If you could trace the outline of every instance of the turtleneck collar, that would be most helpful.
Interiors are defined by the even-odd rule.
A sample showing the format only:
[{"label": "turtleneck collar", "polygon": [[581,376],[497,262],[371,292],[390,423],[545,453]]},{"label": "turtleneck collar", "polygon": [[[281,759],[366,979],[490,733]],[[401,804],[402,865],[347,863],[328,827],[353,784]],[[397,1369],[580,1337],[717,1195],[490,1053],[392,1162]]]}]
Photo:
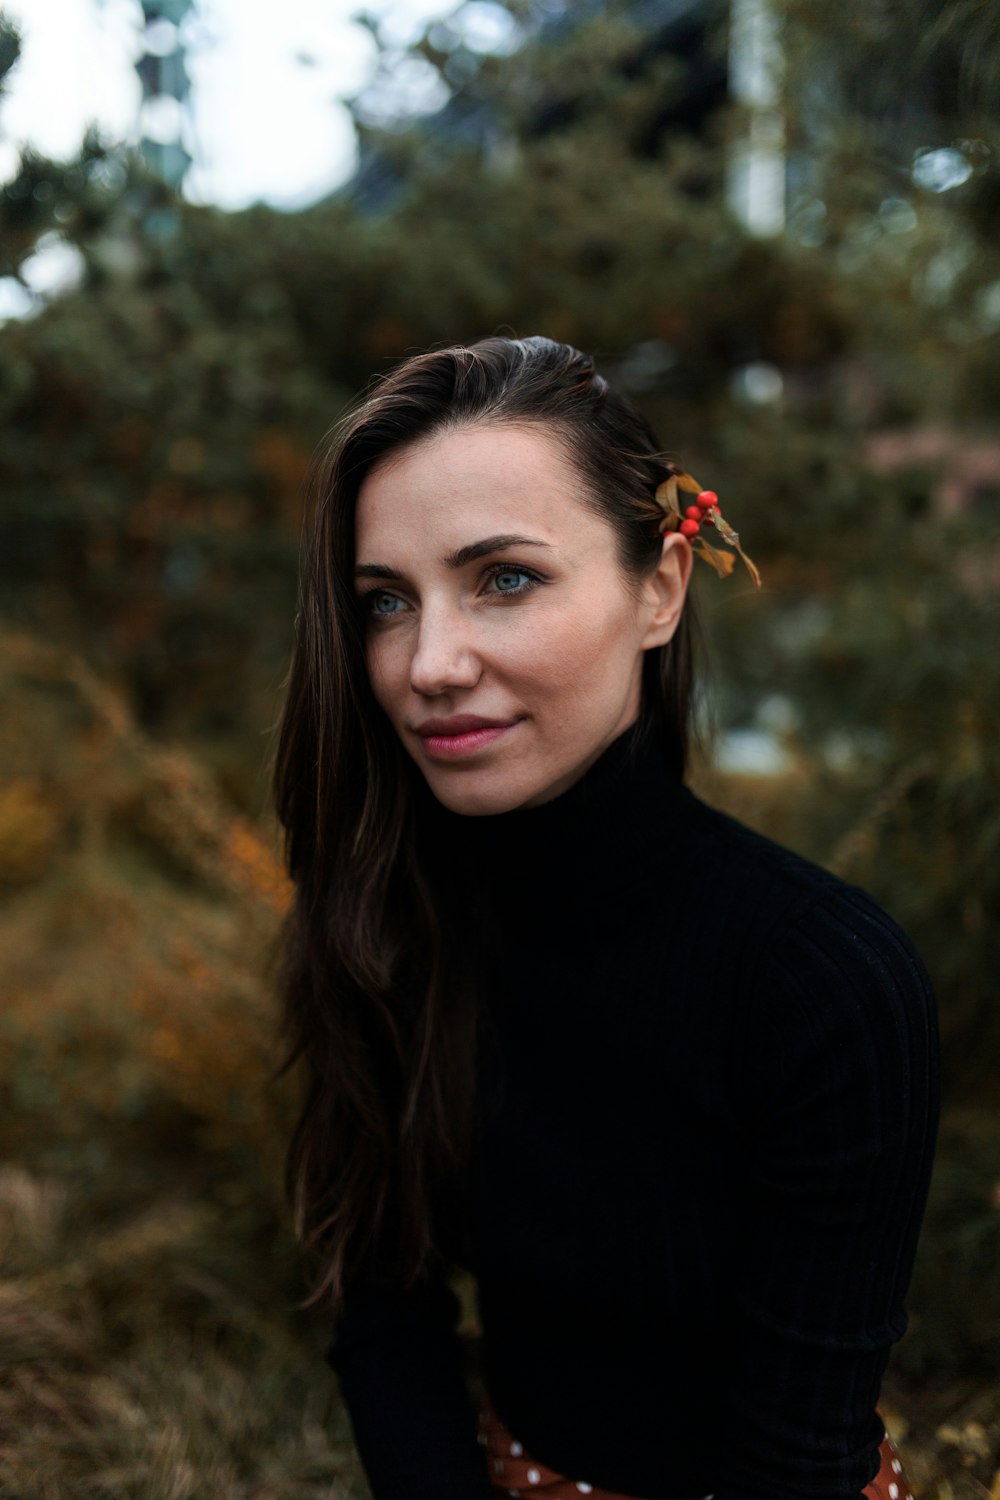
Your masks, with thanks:
[{"label": "turtleneck collar", "polygon": [[460,880],[485,887],[491,899],[518,897],[527,903],[544,898],[546,905],[559,893],[578,908],[584,895],[601,898],[610,888],[621,896],[634,881],[648,881],[652,864],[661,868],[694,803],[694,797],[671,772],[667,758],[653,736],[637,723],[617,737],[574,784],[542,805],[485,816],[465,816],[443,807],[424,785],[418,801],[418,837],[432,863]]}]

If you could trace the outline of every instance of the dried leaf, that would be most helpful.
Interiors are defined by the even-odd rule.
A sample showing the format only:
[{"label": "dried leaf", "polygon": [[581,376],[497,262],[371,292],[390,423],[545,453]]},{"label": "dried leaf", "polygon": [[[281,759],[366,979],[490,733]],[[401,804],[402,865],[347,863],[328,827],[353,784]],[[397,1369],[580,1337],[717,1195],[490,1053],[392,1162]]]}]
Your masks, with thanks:
[{"label": "dried leaf", "polygon": [[689,474],[685,472],[677,476],[677,482],[680,488],[687,493],[696,494],[701,493],[701,487],[695,479]]},{"label": "dried leaf", "polygon": [[728,577],[733,571],[735,567],[735,560],[732,554],[723,552],[712,546],[699,534],[693,538],[692,545],[695,551],[714,568],[718,575],[723,578]]},{"label": "dried leaf", "polygon": [[761,576],[756,566],[742,548],[738,534],[723,517],[717,507],[713,512],[716,527],[723,540],[733,547],[739,555],[751,576],[758,590],[762,587]]},{"label": "dried leaf", "polygon": [[757,589],[762,588],[762,580],[759,571],[753,562],[741,547],[737,546],[737,550],[743,562],[751,576]]},{"label": "dried leaf", "polygon": [[677,493],[678,481],[676,476],[672,476],[657,487],[655,497],[659,505],[669,514],[674,514],[679,520],[682,516]]},{"label": "dried leaf", "polygon": [[716,507],[712,512],[714,523],[720,535],[726,542],[735,547],[739,547],[739,538],[738,534],[722,515],[720,510]]}]

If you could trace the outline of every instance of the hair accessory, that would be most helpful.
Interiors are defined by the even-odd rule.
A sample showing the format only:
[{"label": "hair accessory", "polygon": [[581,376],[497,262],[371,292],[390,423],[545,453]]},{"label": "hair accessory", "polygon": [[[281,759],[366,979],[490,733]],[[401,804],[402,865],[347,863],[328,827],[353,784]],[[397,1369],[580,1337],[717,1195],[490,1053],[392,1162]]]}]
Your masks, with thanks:
[{"label": "hair accessory", "polygon": [[[714,491],[704,490],[690,474],[680,471],[671,474],[655,491],[656,501],[666,513],[666,520],[658,526],[661,533],[676,530],[688,538],[694,551],[713,567],[720,577],[728,577],[736,566],[733,554],[710,544],[701,533],[703,525],[713,525],[723,541],[733,548],[743,562],[758,589],[763,585],[758,568],[741,547],[738,533],[726,521],[718,507],[718,496]],[[695,502],[682,511],[677,491],[695,495]]]}]

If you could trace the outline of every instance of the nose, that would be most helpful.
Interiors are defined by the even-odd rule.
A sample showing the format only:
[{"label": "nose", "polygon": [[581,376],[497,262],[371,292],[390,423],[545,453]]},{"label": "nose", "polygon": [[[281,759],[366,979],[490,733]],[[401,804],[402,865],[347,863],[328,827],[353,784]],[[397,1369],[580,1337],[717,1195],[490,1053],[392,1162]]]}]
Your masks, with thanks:
[{"label": "nose", "polygon": [[442,695],[450,690],[474,687],[482,674],[482,663],[475,648],[473,627],[458,610],[425,605],[421,615],[410,665],[410,684],[413,691],[424,696]]}]

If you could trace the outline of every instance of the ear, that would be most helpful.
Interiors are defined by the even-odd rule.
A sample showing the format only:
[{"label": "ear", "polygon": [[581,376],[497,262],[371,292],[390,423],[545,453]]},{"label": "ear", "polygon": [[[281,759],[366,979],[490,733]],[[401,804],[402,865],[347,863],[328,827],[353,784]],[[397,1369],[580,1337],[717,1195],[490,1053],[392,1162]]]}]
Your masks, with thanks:
[{"label": "ear", "polygon": [[671,639],[676,630],[686,597],[693,561],[693,552],[687,539],[677,531],[664,534],[662,554],[655,571],[645,582],[643,588],[643,606],[645,613],[646,628],[641,644],[644,650],[664,644]]}]

